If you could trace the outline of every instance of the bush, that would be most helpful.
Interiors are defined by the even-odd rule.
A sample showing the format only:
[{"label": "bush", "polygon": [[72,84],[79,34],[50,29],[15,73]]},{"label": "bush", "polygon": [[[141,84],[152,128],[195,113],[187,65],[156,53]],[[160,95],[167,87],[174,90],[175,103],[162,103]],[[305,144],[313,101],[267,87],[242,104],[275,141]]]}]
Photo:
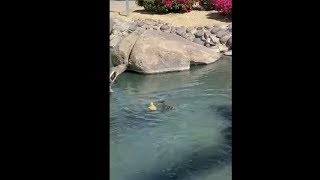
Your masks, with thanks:
[{"label": "bush", "polygon": [[[194,6],[194,0],[141,0],[139,1],[143,1],[143,7],[148,11],[159,13],[178,12],[190,12],[192,9],[193,4]],[[138,1],[140,0],[135,0]]]},{"label": "bush", "polygon": [[145,0],[135,0],[136,4],[139,6],[143,6],[143,1]]},{"label": "bush", "polygon": [[165,1],[169,1],[173,2],[172,5],[173,3],[172,7],[173,5],[173,12],[182,12],[180,11],[186,12],[190,12],[192,9],[193,4],[194,6],[195,1],[193,0],[167,0]]},{"label": "bush", "polygon": [[167,8],[164,5],[161,0],[143,0],[143,6],[145,9],[147,11],[159,13],[162,13],[167,12]]},{"label": "bush", "polygon": [[212,0],[214,5],[215,5],[215,9],[220,12],[221,12],[226,15],[231,15],[232,13],[232,0]]},{"label": "bush", "polygon": [[199,4],[202,6],[200,7],[202,7],[206,10],[213,10],[214,8],[213,0],[200,0]]}]

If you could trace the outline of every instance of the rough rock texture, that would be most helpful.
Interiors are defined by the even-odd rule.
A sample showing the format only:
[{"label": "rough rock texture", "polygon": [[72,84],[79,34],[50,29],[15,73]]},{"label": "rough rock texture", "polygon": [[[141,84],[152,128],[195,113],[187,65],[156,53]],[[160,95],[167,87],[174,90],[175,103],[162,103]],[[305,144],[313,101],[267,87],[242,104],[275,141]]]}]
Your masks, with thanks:
[{"label": "rough rock texture", "polygon": [[219,38],[215,37],[214,35],[210,35],[209,37],[214,44],[220,43],[219,42]]},{"label": "rough rock texture", "polygon": [[232,48],[231,39],[228,44],[228,41],[232,35],[232,23],[224,26],[209,26],[183,27],[185,26],[177,27],[173,26],[170,24],[159,20],[145,19],[144,20],[138,19],[134,21],[129,19],[113,18],[110,23],[110,49],[113,50],[116,45],[125,37],[132,33],[137,33],[141,34],[147,30],[160,31],[173,34],[181,37],[197,44],[203,45],[204,47],[212,49],[210,47],[222,44],[226,46],[230,49]]},{"label": "rough rock texture", "polygon": [[121,18],[112,18],[110,22],[110,49],[113,55],[112,62],[115,67],[110,69],[109,80],[110,78],[110,92],[112,92],[111,85],[114,82],[118,75],[127,70],[131,70],[142,73],[147,74],[162,73],[167,72],[188,70],[192,64],[207,64],[212,63],[218,60],[222,54],[228,56],[232,56],[232,24],[225,26],[184,27],[176,27],[162,21],[149,19],[142,20],[138,19],[134,21],[129,19]]},{"label": "rough rock texture", "polygon": [[184,27],[178,27],[180,28],[176,28],[176,33],[181,36],[185,33],[186,33],[186,28]]},{"label": "rough rock texture", "polygon": [[226,34],[220,38],[220,43],[224,44],[225,43],[226,43],[231,36],[231,34],[229,33],[227,34]]},{"label": "rough rock texture", "polygon": [[201,38],[194,38],[193,42],[199,44],[200,45],[204,45],[204,41],[201,40]]},{"label": "rough rock texture", "polygon": [[211,34],[209,32],[205,32],[204,34],[204,38],[207,39],[208,39]]},{"label": "rough rock texture", "polygon": [[195,36],[198,37],[202,37],[203,36],[205,32],[202,30],[200,30],[196,32]]},{"label": "rough rock texture", "polygon": [[111,17],[110,21],[110,25],[109,23],[110,27],[110,31],[109,34],[111,34],[113,27],[113,19]]},{"label": "rough rock texture", "polygon": [[111,50],[126,36],[131,32],[130,29],[134,28],[133,23],[135,23],[131,20],[122,20],[115,18],[113,19],[112,20],[112,28],[110,36],[110,48]]},{"label": "rough rock texture", "polygon": [[162,31],[170,29],[170,26],[166,25],[162,25],[160,28],[160,30],[164,30]]},{"label": "rough rock texture", "polygon": [[214,34],[220,31],[222,29],[219,27],[214,27],[211,31],[212,34]]},{"label": "rough rock texture", "polygon": [[227,56],[232,56],[232,50],[230,50],[226,52],[223,54]]},{"label": "rough rock texture", "polygon": [[187,33],[191,33],[194,28],[192,27],[188,27],[186,30]]},{"label": "rough rock texture", "polygon": [[188,33],[186,34],[187,38],[185,39],[192,41],[193,41],[193,40],[195,37],[196,36],[191,33]]},{"label": "rough rock texture", "polygon": [[173,26],[171,26],[171,28],[170,33],[175,34],[176,32],[176,28]]},{"label": "rough rock texture", "polygon": [[221,53],[223,53],[229,50],[228,47],[224,46],[226,45],[220,44],[219,43],[218,47]]},{"label": "rough rock texture", "polygon": [[226,46],[230,49],[232,49],[232,35],[228,40],[226,44]]},{"label": "rough rock texture", "polygon": [[210,29],[213,27],[209,26],[205,26],[205,29],[209,30]]},{"label": "rough rock texture", "polygon": [[121,40],[115,47],[113,51],[114,53],[115,58],[112,58],[113,65],[114,64],[118,65],[123,64],[128,64],[129,57],[132,49],[134,45],[139,37],[139,34],[137,33],[133,33],[129,35]]},{"label": "rough rock texture", "polygon": [[133,24],[129,26],[129,30],[130,32],[134,32],[137,28],[137,25]]},{"label": "rough rock texture", "polygon": [[221,30],[218,32],[217,31],[216,37],[220,38],[225,35],[228,34],[228,31],[227,31],[223,29]]},{"label": "rough rock texture", "polygon": [[140,21],[138,21],[137,24],[137,26],[142,27],[144,24],[144,22]]},{"label": "rough rock texture", "polygon": [[128,69],[139,72],[148,74],[155,73],[159,73],[172,71],[176,71],[189,70],[190,64],[207,64],[212,63],[216,61],[220,58],[220,54],[210,49],[203,46],[198,45],[178,36],[171,34],[158,31],[145,31],[137,40],[132,50],[129,61]]}]

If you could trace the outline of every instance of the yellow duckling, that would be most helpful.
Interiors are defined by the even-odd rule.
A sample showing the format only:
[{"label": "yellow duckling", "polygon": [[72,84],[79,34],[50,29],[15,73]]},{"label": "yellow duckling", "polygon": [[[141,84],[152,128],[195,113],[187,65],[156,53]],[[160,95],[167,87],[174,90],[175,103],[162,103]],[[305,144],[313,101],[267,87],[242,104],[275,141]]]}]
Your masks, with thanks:
[{"label": "yellow duckling", "polygon": [[157,109],[156,106],[152,103],[154,102],[151,102],[148,108],[149,110],[154,111]]}]

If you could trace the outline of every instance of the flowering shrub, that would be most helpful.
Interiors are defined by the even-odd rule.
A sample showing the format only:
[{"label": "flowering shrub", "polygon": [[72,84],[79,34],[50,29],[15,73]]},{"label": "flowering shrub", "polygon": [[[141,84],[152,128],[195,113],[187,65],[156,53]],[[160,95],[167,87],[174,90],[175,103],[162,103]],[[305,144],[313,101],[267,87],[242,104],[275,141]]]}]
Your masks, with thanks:
[{"label": "flowering shrub", "polygon": [[[176,11],[181,11],[181,10],[185,12],[190,12],[192,10],[192,6],[194,3],[194,1],[192,0],[171,0],[176,6],[177,7],[173,10]],[[169,0],[167,0],[169,1],[171,1]]]},{"label": "flowering shrub", "polygon": [[214,8],[213,0],[200,0],[199,4],[206,10],[213,10]]},{"label": "flowering shrub", "polygon": [[222,12],[224,14],[228,15],[232,14],[232,0],[212,0],[216,10]]},{"label": "flowering shrub", "polygon": [[143,0],[135,0],[136,4],[139,6],[143,6]]},{"label": "flowering shrub", "polygon": [[145,9],[145,10],[159,13],[174,12],[189,12],[192,10],[192,6],[194,5],[195,0],[143,0],[143,5]]},{"label": "flowering shrub", "polygon": [[135,0],[136,2],[139,6],[143,6],[147,11],[159,13],[180,12],[190,12],[195,2],[199,2],[199,3],[203,8],[207,10],[211,10],[216,9],[216,10],[228,15],[232,14],[232,0]]},{"label": "flowering shrub", "polygon": [[143,0],[143,6],[145,10],[152,12],[160,13],[164,13],[168,11],[168,10],[162,2],[162,0]]}]

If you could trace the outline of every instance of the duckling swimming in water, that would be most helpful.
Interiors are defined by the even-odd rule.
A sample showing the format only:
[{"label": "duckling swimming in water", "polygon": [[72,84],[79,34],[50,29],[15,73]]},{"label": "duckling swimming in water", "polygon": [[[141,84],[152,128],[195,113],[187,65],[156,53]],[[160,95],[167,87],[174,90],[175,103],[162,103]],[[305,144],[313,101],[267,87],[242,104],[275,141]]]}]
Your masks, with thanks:
[{"label": "duckling swimming in water", "polygon": [[151,102],[148,108],[149,110],[154,111],[157,109],[156,106],[152,103],[154,102]]},{"label": "duckling swimming in water", "polygon": [[165,101],[161,100],[163,101],[159,101],[158,104],[160,104],[161,102],[162,106],[162,111],[166,111],[171,110],[174,108],[171,106],[166,104]]},{"label": "duckling swimming in water", "polygon": [[166,111],[171,110],[174,108],[172,106],[166,105],[164,101],[159,101],[155,103],[156,105],[153,104],[153,102],[151,102],[148,108],[149,110],[153,111],[157,110],[156,104],[157,105],[162,104],[162,111]]}]

